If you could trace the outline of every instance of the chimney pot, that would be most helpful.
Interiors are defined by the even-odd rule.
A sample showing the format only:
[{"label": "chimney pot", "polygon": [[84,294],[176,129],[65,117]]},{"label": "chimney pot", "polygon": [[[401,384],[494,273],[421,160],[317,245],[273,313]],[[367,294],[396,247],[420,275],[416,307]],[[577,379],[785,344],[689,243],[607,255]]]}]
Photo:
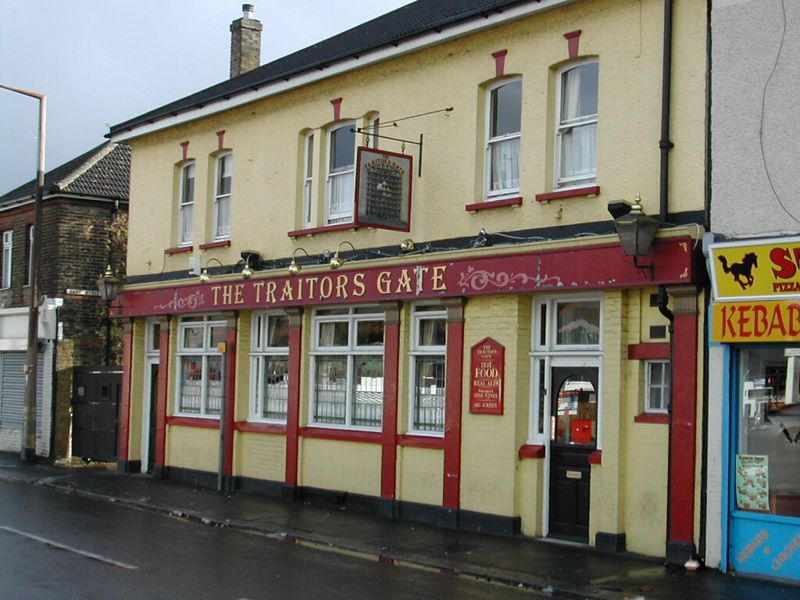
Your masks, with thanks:
[{"label": "chimney pot", "polygon": [[254,10],[254,5],[252,4],[243,4],[242,7],[243,14],[243,18],[248,19],[252,19],[255,17],[253,16]]}]

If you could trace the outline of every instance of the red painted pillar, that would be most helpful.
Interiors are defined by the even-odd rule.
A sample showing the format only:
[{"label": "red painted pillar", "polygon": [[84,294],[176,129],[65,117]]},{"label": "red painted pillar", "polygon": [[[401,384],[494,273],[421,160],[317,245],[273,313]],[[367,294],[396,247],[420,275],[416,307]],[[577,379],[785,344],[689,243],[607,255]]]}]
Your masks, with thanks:
[{"label": "red painted pillar", "polygon": [[159,368],[157,385],[156,412],[156,422],[154,468],[154,477],[163,477],[165,473],[166,435],[166,418],[169,376],[169,368],[170,349],[169,345],[170,335],[170,317],[160,318],[159,363]]},{"label": "red painted pillar", "polygon": [[672,405],[670,435],[667,564],[682,565],[695,556],[694,531],[697,422],[697,382],[698,314],[697,289],[693,286],[667,287],[673,306],[671,378],[672,392]]},{"label": "red painted pillar", "polygon": [[288,400],[286,435],[286,453],[285,484],[293,489],[298,483],[299,435],[299,427],[302,351],[302,308],[292,308],[286,310],[289,320],[289,329]]},{"label": "red painted pillar", "polygon": [[447,308],[446,383],[445,414],[443,504],[446,509],[460,509],[461,456],[462,391],[464,352],[464,297],[443,300],[443,305]]},{"label": "red painted pillar", "polygon": [[122,366],[123,370],[122,379],[118,421],[119,425],[118,448],[118,469],[125,472],[129,471],[128,461],[129,457],[130,430],[131,380],[133,329],[132,320],[127,320],[123,326],[123,343]]},{"label": "red painted pillar", "polygon": [[237,324],[239,315],[234,315],[226,320],[226,352],[223,358],[225,365],[224,371],[226,379],[225,384],[225,392],[224,412],[222,416],[223,440],[223,478],[226,482],[226,488],[232,489],[233,464],[234,432],[236,389]]},{"label": "red painted pillar", "polygon": [[397,302],[383,303],[384,313],[384,381],[382,443],[381,497],[390,500],[394,500],[396,496],[397,446],[398,402],[398,378],[400,335],[400,311],[401,303]]}]

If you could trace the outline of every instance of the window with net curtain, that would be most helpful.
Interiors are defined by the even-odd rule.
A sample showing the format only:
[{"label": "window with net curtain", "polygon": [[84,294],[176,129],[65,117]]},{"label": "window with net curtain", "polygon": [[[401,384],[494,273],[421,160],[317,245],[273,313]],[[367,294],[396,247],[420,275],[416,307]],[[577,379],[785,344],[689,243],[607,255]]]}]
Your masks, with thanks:
[{"label": "window with net curtain", "polygon": [[492,87],[489,91],[489,122],[487,142],[487,170],[488,182],[487,199],[497,199],[519,193],[521,124],[521,104],[522,84],[521,80],[515,80]]},{"label": "window with net curtain", "polygon": [[224,321],[213,321],[201,317],[183,319],[179,328],[179,345],[178,349],[179,371],[177,412],[185,415],[218,417],[221,413],[223,393],[222,361],[223,357],[217,348],[219,343],[226,341],[226,325]]},{"label": "window with net curtain", "polygon": [[333,224],[352,221],[355,195],[355,123],[349,122],[334,129],[329,132],[329,156],[327,180],[327,224]]},{"label": "window with net curtain", "polygon": [[312,373],[314,392],[312,418],[315,424],[347,426],[366,428],[380,428],[382,421],[384,381],[384,323],[383,312],[374,308],[354,309],[322,309],[315,313],[315,335]]},{"label": "window with net curtain", "polygon": [[446,312],[438,306],[416,306],[413,314],[412,379],[413,401],[411,420],[411,431],[423,433],[443,433],[445,421],[446,371],[446,335],[447,329]]},{"label": "window with net curtain", "polygon": [[556,188],[582,187],[596,184],[597,152],[598,101],[599,65],[597,61],[588,61],[565,69],[560,74],[560,88],[557,127],[557,167]]},{"label": "window with net curtain", "polygon": [[217,169],[215,203],[215,209],[214,213],[215,217],[215,239],[225,239],[230,237],[231,225],[231,198],[232,176],[232,161],[233,155],[230,153],[225,153],[217,159]]},{"label": "window with net curtain", "polygon": [[251,416],[256,420],[274,420],[285,422],[287,417],[289,376],[288,364],[289,358],[289,320],[285,314],[258,314],[254,319],[251,358],[251,375],[253,379],[251,389]]},{"label": "window with net curtain", "polygon": [[192,162],[183,166],[180,171],[179,197],[178,241],[179,245],[190,245],[193,241],[193,214],[195,183],[195,164]]}]

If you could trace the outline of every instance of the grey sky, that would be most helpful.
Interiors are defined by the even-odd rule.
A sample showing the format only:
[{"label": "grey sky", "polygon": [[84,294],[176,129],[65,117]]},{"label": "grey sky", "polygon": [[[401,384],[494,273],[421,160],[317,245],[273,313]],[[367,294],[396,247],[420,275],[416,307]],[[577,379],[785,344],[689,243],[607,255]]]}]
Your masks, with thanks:
[{"label": "grey sky", "polygon": [[[47,94],[47,171],[102,143],[108,127],[228,78],[231,22],[242,16],[240,0],[0,0],[0,83]],[[262,64],[411,2],[406,0],[249,0],[264,28],[262,35]],[[0,195],[36,177],[38,104],[34,99],[0,89]]]}]

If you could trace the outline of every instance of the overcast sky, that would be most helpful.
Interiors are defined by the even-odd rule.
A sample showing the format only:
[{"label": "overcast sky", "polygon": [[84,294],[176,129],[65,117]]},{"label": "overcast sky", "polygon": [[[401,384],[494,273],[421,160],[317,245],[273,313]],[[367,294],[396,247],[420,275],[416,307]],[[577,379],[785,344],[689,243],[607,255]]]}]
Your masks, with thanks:
[{"label": "overcast sky", "polygon": [[[0,0],[0,84],[47,94],[46,168],[47,172],[103,142],[110,126],[224,80],[229,77],[230,22],[242,16],[242,0]],[[270,61],[411,2],[408,0],[253,0],[256,18],[262,22],[262,63]],[[0,89],[0,196],[35,177],[37,164],[38,101]]]}]

